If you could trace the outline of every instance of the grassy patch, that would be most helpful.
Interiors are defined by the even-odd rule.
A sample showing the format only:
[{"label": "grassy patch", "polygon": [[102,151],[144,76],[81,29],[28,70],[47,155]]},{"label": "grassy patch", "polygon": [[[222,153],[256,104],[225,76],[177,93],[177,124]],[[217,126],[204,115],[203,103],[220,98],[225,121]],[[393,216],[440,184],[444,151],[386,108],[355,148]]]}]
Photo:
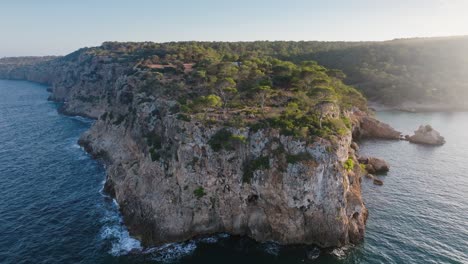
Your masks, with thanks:
[{"label": "grassy patch", "polygon": [[354,168],[354,160],[350,158],[349,159],[345,161],[344,166],[345,170],[347,170],[349,172],[353,170]]}]

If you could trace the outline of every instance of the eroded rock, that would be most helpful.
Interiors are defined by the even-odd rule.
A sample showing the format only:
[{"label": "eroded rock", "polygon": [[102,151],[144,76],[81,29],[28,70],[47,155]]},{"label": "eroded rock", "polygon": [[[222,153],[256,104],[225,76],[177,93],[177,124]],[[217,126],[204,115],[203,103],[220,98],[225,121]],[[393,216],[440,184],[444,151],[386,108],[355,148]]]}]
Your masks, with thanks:
[{"label": "eroded rock", "polygon": [[385,173],[389,171],[390,167],[388,163],[384,160],[379,158],[371,157],[359,157],[358,159],[359,163],[366,165],[366,171],[372,174],[377,173]]},{"label": "eroded rock", "polygon": [[445,139],[440,134],[440,133],[435,130],[429,125],[422,125],[418,128],[419,129],[415,131],[413,136],[408,136],[407,139],[409,142],[418,144],[435,145],[442,145],[446,143]]},{"label": "eroded rock", "polygon": [[377,185],[382,186],[383,185],[383,181],[382,181],[378,179],[374,178],[373,181],[374,184]]},{"label": "eroded rock", "polygon": [[358,110],[354,110],[353,114],[358,125],[354,126],[353,136],[355,139],[366,138],[391,139],[392,140],[400,140],[402,133],[396,130],[389,125],[378,120],[370,116],[369,115]]}]

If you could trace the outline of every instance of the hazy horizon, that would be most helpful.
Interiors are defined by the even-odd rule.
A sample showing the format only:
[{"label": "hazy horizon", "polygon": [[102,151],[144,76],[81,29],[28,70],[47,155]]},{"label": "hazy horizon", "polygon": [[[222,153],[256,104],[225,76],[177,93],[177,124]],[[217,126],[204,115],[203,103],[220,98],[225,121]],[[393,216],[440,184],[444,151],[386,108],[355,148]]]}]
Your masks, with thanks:
[{"label": "hazy horizon", "polygon": [[222,3],[212,0],[204,0],[196,2],[178,1],[171,2],[140,0],[129,2],[119,0],[94,2],[89,0],[71,3],[54,0],[37,1],[20,0],[1,4],[0,29],[4,38],[0,46],[0,57],[58,55],[67,54],[82,47],[97,46],[106,41],[148,41],[159,42],[182,41],[254,41],[258,40],[313,41],[382,41],[405,38],[413,38],[468,35],[468,31],[465,27],[468,23],[468,18],[464,13],[468,8],[468,2],[461,0],[446,1],[442,0],[379,1],[363,0],[352,1],[332,0],[325,3],[320,1],[293,0],[284,2],[274,0],[269,2],[240,0],[236,2]]}]

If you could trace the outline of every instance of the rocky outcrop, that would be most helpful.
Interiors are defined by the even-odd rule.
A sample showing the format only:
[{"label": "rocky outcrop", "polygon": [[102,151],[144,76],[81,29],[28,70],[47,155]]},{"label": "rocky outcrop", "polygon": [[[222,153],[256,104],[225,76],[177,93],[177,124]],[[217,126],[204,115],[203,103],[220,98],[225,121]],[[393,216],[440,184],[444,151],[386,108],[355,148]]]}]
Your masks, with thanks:
[{"label": "rocky outcrop", "polygon": [[382,181],[378,179],[374,178],[373,181],[374,184],[377,185],[382,186],[383,185],[383,181]]},{"label": "rocky outcrop", "polygon": [[354,109],[353,114],[355,124],[353,132],[353,137],[357,139],[364,138],[389,139],[392,140],[400,140],[402,137],[402,133],[396,130],[389,125],[378,120],[359,110]]},{"label": "rocky outcrop", "polygon": [[[273,240],[283,244],[314,244],[324,247],[337,246],[359,241],[363,237],[367,211],[361,197],[359,173],[350,173],[343,168],[343,162],[350,158],[347,151],[351,142],[351,134],[341,138],[335,151],[330,152],[331,142],[323,140],[309,144],[281,135],[275,130],[262,130],[255,132],[249,130],[230,129],[231,133],[242,136],[248,139],[245,143],[236,143],[233,149],[215,151],[208,142],[219,131],[220,127],[207,127],[199,123],[181,121],[168,113],[171,104],[162,100],[155,103],[144,103],[139,110],[138,118],[131,129],[127,120],[118,126],[107,120],[99,120],[80,140],[93,155],[105,158],[108,168],[108,177],[106,188],[119,202],[125,221],[132,233],[148,245],[189,239],[195,236],[223,232],[239,235],[247,235],[259,241]],[[151,157],[144,134],[154,130],[160,137],[157,157]],[[302,156],[308,158],[295,161],[287,161],[290,156]],[[160,115],[151,115],[156,109]]]},{"label": "rocky outcrop", "polygon": [[129,72],[135,71],[132,66],[110,61],[105,58],[79,52],[63,58],[24,68],[12,69],[0,76],[44,82],[51,85],[51,99],[63,102],[63,112],[70,114],[77,114],[95,118],[96,122],[80,139],[80,144],[95,157],[106,163],[107,177],[105,188],[118,202],[125,221],[132,235],[140,239],[146,245],[155,245],[168,242],[183,241],[197,236],[225,232],[238,235],[247,235],[259,241],[273,240],[283,244],[313,244],[323,247],[333,247],[361,241],[363,237],[368,213],[361,196],[361,178],[359,166],[345,169],[344,163],[349,160],[358,161],[350,150],[352,139],[351,131],[332,140],[318,139],[312,143],[282,135],[275,129],[228,128],[228,132],[244,140],[231,141],[229,148],[214,148],[209,141],[223,129],[219,126],[196,121],[180,119],[173,109],[176,102],[168,98],[149,97],[138,90],[140,80],[133,78]]},{"label": "rocky outcrop", "polygon": [[414,131],[414,135],[413,136],[409,136],[406,138],[409,142],[418,144],[435,145],[442,145],[446,143],[445,139],[440,134],[440,133],[435,130],[429,125],[424,125],[426,126],[421,125],[418,129],[419,130]]},{"label": "rocky outcrop", "polygon": [[361,126],[361,132],[362,130],[361,137],[364,138],[373,138],[388,139],[392,139],[399,140],[401,137],[401,132],[397,131],[387,124],[379,121],[377,119],[370,117],[366,116],[361,118],[360,122]]},{"label": "rocky outcrop", "polygon": [[371,174],[380,173],[385,173],[389,171],[390,167],[386,161],[382,159],[373,157],[359,157],[359,159],[358,159],[360,163],[365,165],[366,171]]}]

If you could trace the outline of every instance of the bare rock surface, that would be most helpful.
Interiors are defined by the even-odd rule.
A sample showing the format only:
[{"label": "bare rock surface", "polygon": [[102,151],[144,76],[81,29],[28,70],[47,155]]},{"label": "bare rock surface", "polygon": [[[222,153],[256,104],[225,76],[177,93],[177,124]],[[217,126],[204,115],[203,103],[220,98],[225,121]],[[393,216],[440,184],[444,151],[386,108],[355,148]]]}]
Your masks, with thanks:
[{"label": "bare rock surface", "polygon": [[393,140],[400,140],[402,136],[402,133],[396,130],[389,125],[378,120],[370,116],[366,113],[364,113],[358,110],[354,110],[353,114],[356,125],[353,132],[353,137],[357,139],[364,138],[388,139]]},{"label": "bare rock surface", "polygon": [[435,130],[429,125],[422,125],[417,129],[419,130],[414,131],[414,135],[407,137],[407,140],[412,143],[420,144],[433,145],[442,145],[446,143],[445,139],[440,134],[440,133]]},{"label": "bare rock surface", "polygon": [[382,186],[383,185],[383,181],[382,181],[378,179],[374,178],[373,181],[374,184],[377,185]]},{"label": "bare rock surface", "polygon": [[372,174],[377,173],[385,173],[389,171],[390,167],[388,163],[384,160],[379,158],[371,157],[359,157],[359,159],[358,159],[360,163],[366,165],[366,170],[370,173]]},{"label": "bare rock surface", "polygon": [[376,119],[371,117],[363,117],[361,120],[361,128],[363,133],[360,135],[364,138],[374,138],[389,139],[393,139],[398,140],[401,136],[401,132],[397,131],[391,127],[391,126]]}]

